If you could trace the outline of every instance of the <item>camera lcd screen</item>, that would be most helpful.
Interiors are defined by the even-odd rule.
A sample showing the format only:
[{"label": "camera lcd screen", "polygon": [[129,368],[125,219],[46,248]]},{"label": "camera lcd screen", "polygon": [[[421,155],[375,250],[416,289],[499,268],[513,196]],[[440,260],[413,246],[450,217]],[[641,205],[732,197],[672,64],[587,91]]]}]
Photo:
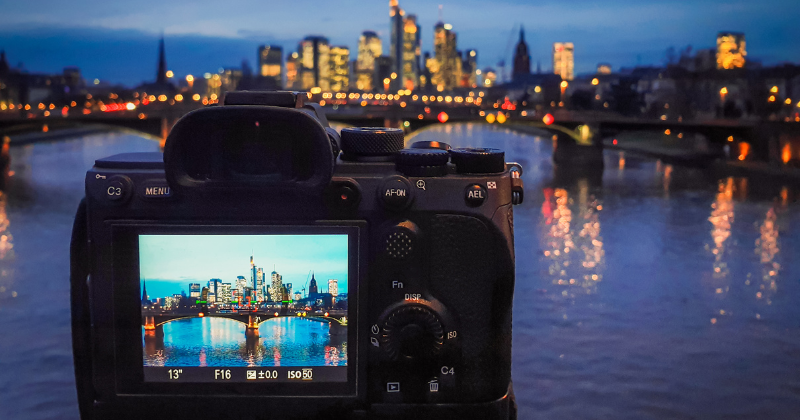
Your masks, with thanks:
[{"label": "camera lcd screen", "polygon": [[191,235],[172,234],[168,235],[138,235],[141,312],[142,359],[145,382],[231,382],[254,383],[295,382],[346,382],[348,359],[348,258],[348,234]]}]

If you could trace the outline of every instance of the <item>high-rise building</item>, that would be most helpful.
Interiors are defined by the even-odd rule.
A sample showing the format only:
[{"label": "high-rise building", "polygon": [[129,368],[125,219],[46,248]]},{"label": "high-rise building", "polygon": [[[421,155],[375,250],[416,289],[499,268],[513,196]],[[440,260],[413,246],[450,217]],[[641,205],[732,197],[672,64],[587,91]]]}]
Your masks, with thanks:
[{"label": "high-rise building", "polygon": [[349,70],[350,52],[348,47],[344,46],[334,46],[330,48],[330,90],[334,92],[346,92],[349,88],[349,81],[350,77]]},{"label": "high-rise building", "polygon": [[562,43],[558,42],[553,44],[553,63],[554,73],[561,76],[561,79],[571,81],[574,77],[574,45],[570,42]]},{"label": "high-rise building", "polygon": [[300,88],[299,78],[299,74],[302,63],[301,63],[298,52],[294,52],[289,56],[287,57],[286,66],[286,81],[285,88],[288,90],[294,90]]},{"label": "high-rise building", "polygon": [[237,279],[235,289],[237,290],[237,294],[240,298],[244,296],[244,290],[246,286],[247,288],[247,282],[245,277],[243,276],[237,276]]},{"label": "high-rise building", "polygon": [[375,32],[371,31],[364,31],[359,40],[359,48],[355,71],[356,75],[356,89],[364,91],[373,91],[379,83],[375,84],[375,62],[376,58],[381,56],[382,52],[382,47],[381,40]]},{"label": "high-rise building", "polygon": [[[254,264],[254,256],[255,255],[251,254],[250,263],[250,281],[249,286],[253,291],[257,291],[258,290],[258,286],[257,281],[258,280],[257,273],[257,268]],[[257,293],[256,296],[253,296],[254,300],[257,296]]]},{"label": "high-rise building", "polygon": [[427,63],[432,79],[431,84],[435,86],[437,91],[451,90],[458,86],[461,76],[462,63],[456,48],[456,35],[452,30],[452,25],[439,22],[435,25],[434,34],[434,57]]},{"label": "high-rise building", "polygon": [[193,298],[199,298],[201,294],[201,288],[199,283],[190,283],[189,286],[190,290],[190,294],[189,296]]},{"label": "high-rise building", "polygon": [[258,72],[261,77],[269,78],[274,80],[275,86],[282,87],[282,63],[283,59],[282,52],[282,47],[270,45],[263,45],[259,47],[258,58],[259,68]]},{"label": "high-rise building", "polygon": [[746,60],[746,50],[745,37],[744,33],[728,32],[719,32],[717,38],[717,51],[716,55],[717,69],[726,69],[741,68],[745,66]]},{"label": "high-rise building", "polygon": [[297,301],[301,300],[302,298],[302,296],[300,292],[295,292],[294,295],[294,300]]},{"label": "high-rise building", "polygon": [[222,283],[221,279],[211,279],[208,281],[208,285],[209,293],[213,293],[218,295],[221,291],[220,286]]},{"label": "high-rise building", "polygon": [[328,293],[332,295],[334,297],[338,296],[338,280],[336,279],[329,279],[328,282]]},{"label": "high-rise building", "polygon": [[482,86],[487,87],[491,87],[495,85],[497,79],[497,75],[496,70],[490,67],[486,67],[481,73],[483,81],[482,82]]},{"label": "high-rise building", "polygon": [[323,91],[330,91],[330,51],[329,42],[327,38],[320,36],[308,36],[300,44],[301,61],[300,74],[300,89],[309,90],[317,86]]},{"label": "high-rise building", "polygon": [[375,58],[375,63],[374,90],[386,90],[387,81],[392,81],[390,76],[392,72],[392,59],[387,56],[380,56]]},{"label": "high-rise building", "polygon": [[257,269],[257,279],[256,286],[257,298],[259,301],[264,300],[265,294],[264,273],[263,268],[259,267]]},{"label": "high-rise building", "polygon": [[419,62],[421,51],[421,40],[420,36],[421,32],[420,27],[417,23],[417,19],[415,15],[409,15],[404,18],[403,29],[403,37],[402,72],[398,73],[398,78],[402,79],[401,89],[416,90],[419,85],[420,68]]},{"label": "high-rise building", "polygon": [[[398,77],[393,80],[402,80],[403,49],[404,29],[404,18],[405,12],[399,6],[397,0],[390,0],[390,22],[391,36],[390,41],[389,56],[392,60],[391,72],[395,73]],[[398,82],[393,82],[392,89],[397,89]]]},{"label": "high-rise building", "polygon": [[513,67],[512,79],[517,79],[518,77],[530,74],[530,56],[527,45],[524,38],[524,28],[520,27],[520,31],[519,40],[517,44],[514,58]]},{"label": "high-rise building", "polygon": [[281,293],[282,281],[282,276],[274,270],[271,274],[271,279],[270,294],[273,302],[280,302],[282,299]]},{"label": "high-rise building", "polygon": [[221,289],[218,293],[220,294],[218,300],[222,303],[227,304],[231,303],[232,295],[231,283],[221,283]]},{"label": "high-rise building", "polygon": [[292,287],[293,289],[292,283],[285,283],[284,286],[285,289],[289,298],[292,298]]}]

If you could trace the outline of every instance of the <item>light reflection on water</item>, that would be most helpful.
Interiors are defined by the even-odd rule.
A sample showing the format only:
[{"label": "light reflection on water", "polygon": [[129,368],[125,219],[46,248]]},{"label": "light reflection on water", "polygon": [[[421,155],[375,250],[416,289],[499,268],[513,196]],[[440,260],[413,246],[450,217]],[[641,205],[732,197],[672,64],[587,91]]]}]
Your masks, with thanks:
[{"label": "light reflection on water", "polygon": [[[553,168],[551,140],[482,124],[449,124],[419,133],[413,140],[438,140],[458,146],[494,147],[506,150],[506,160],[523,164],[526,202],[515,208],[517,275],[514,308],[513,375],[521,419],[651,418],[796,418],[800,408],[800,269],[794,259],[800,252],[800,214],[796,188],[664,164],[616,151],[607,151],[603,178],[579,168]],[[95,158],[121,152],[157,150],[159,143],[129,136],[99,135],[77,140],[12,148],[12,181],[5,200],[6,221],[0,222],[13,246],[1,260],[0,323],[6,330],[0,345],[0,419],[77,418],[70,346],[68,284],[68,245],[74,211],[83,192],[83,176]],[[211,363],[211,354],[198,351],[196,360]],[[325,348],[325,362],[342,356]],[[274,349],[259,356],[278,360]]]}]

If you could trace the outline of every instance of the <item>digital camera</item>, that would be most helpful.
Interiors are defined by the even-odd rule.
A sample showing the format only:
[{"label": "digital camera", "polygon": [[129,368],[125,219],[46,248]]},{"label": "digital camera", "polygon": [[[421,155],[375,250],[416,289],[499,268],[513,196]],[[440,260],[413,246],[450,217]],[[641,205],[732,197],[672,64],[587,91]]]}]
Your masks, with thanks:
[{"label": "digital camera", "polygon": [[445,143],[421,142],[405,149],[402,130],[381,128],[331,129],[318,104],[302,104],[306,94],[294,92],[235,92],[227,94],[224,106],[202,108],[185,115],[173,126],[162,153],[125,153],[97,160],[85,177],[86,195],[76,215],[71,248],[71,295],[74,359],[80,411],[83,419],[450,419],[515,419],[516,411],[511,383],[511,316],[515,276],[512,205],[522,201],[521,166],[505,162],[503,152],[495,149],[450,149]]}]

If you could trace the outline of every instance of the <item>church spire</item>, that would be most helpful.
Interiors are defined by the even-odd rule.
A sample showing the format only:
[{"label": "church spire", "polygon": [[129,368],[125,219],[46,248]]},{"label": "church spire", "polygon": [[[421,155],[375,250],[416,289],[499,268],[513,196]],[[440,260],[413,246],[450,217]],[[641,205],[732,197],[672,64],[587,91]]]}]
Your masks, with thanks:
[{"label": "church spire", "polygon": [[520,35],[519,42],[524,42],[524,28],[521,24],[520,29]]},{"label": "church spire", "polygon": [[148,297],[146,290],[146,280],[143,280],[143,284],[141,301],[144,302],[148,301],[149,300]]},{"label": "church spire", "polygon": [[166,76],[167,70],[165,54],[164,37],[162,33],[159,44],[159,60],[157,73],[156,84],[166,84],[167,80]]}]

